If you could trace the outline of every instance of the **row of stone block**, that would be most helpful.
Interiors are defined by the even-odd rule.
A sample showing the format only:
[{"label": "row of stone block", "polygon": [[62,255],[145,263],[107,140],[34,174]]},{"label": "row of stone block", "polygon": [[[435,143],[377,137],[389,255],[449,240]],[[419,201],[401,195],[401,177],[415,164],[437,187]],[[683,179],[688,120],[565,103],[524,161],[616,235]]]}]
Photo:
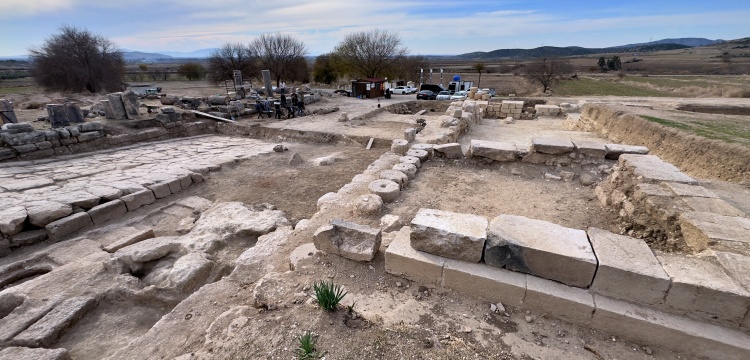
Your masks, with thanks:
[{"label": "row of stone block", "polygon": [[536,114],[539,116],[556,116],[560,114],[562,109],[558,106],[554,105],[548,105],[536,104],[535,107]]},{"label": "row of stone block", "polygon": [[[432,209],[420,209],[411,222],[410,244],[414,249],[446,258],[474,263],[482,261],[488,266],[507,269],[536,276],[580,288],[590,288],[595,293],[691,315],[728,325],[750,327],[750,315],[746,316],[750,308],[750,295],[745,288],[750,288],[750,280],[738,280],[739,274],[733,278],[726,276],[720,266],[700,259],[668,254],[655,256],[644,241],[594,228],[585,231],[567,228],[543,221],[510,215],[500,215],[489,222],[484,217],[468,214],[460,214]],[[737,255],[730,258],[750,268],[750,257]]]}]

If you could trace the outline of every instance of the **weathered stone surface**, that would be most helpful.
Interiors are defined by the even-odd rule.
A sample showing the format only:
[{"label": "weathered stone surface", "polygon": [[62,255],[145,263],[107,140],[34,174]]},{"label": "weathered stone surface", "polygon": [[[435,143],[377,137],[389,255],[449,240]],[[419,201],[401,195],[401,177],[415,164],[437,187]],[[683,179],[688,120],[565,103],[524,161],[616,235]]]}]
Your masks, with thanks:
[{"label": "weathered stone surface", "polygon": [[395,170],[401,172],[405,174],[409,180],[416,178],[417,168],[415,165],[411,164],[404,163],[400,163],[393,166],[393,170]]},{"label": "weathered stone surface", "polygon": [[43,229],[41,230],[27,231],[19,233],[11,237],[10,238],[10,246],[13,247],[26,246],[30,245],[47,240],[48,236],[47,231]]},{"label": "weathered stone surface", "polygon": [[92,194],[86,191],[78,190],[53,196],[50,200],[58,202],[69,205],[73,207],[79,207],[85,209],[89,209],[99,204],[100,197]]},{"label": "weathered stone surface", "polygon": [[591,319],[595,308],[593,299],[593,295],[586,290],[568,286],[555,282],[533,276],[527,276],[527,289],[523,304],[523,306],[549,313],[566,320],[576,323],[588,323]]},{"label": "weathered stone surface", "polygon": [[215,205],[203,212],[200,217],[196,222],[191,234],[201,235],[202,234],[212,234],[219,237],[224,241],[228,241],[267,234],[280,227],[290,225],[283,212],[274,208],[267,204],[261,204],[251,209],[244,204],[239,202],[227,202]]},{"label": "weathered stone surface", "polygon": [[685,243],[692,251],[696,252],[701,251],[707,248],[709,244],[717,244],[726,243],[731,246],[733,242],[741,246],[750,243],[750,219],[739,217],[733,217],[704,212],[688,212],[680,214],[679,221],[681,230]]},{"label": "weathered stone surface", "polygon": [[600,159],[604,159],[607,153],[606,148],[604,144],[586,141],[573,141],[577,152],[581,154],[586,155],[590,157]]},{"label": "weathered stone surface", "polygon": [[69,126],[70,122],[68,118],[68,114],[64,105],[62,104],[47,104],[46,108],[48,115],[48,117],[51,127],[56,128],[56,127]]},{"label": "weathered stone surface", "polygon": [[257,308],[263,308],[269,310],[276,310],[279,306],[284,296],[284,293],[289,285],[287,279],[285,279],[281,273],[271,272],[262,277],[257,283],[253,291],[253,306]]},{"label": "weathered stone surface", "polygon": [[719,198],[716,194],[709,190],[701,186],[685,184],[681,183],[665,182],[664,184],[675,194],[679,196],[699,197],[714,198]]},{"label": "weathered stone surface", "polygon": [[407,175],[401,171],[395,170],[384,170],[380,172],[379,178],[393,181],[400,185],[401,189],[405,188],[408,183],[409,179]]},{"label": "weathered stone surface", "polygon": [[413,150],[422,150],[426,152],[427,152],[427,159],[434,157],[434,144],[420,143],[422,144],[416,144],[412,145],[410,149]]},{"label": "weathered stone surface", "polygon": [[156,199],[153,192],[147,189],[140,191],[127,195],[123,196],[121,199],[127,207],[128,211],[133,211],[143,206],[154,203]]},{"label": "weathered stone surface", "polygon": [[140,230],[133,229],[134,231],[111,243],[102,249],[110,253],[113,253],[122,248],[133,244],[147,239],[154,238],[155,236],[153,229],[149,228],[150,229]]},{"label": "weathered stone surface", "polygon": [[368,185],[368,189],[374,194],[379,196],[384,203],[392,202],[398,198],[400,194],[400,185],[397,183],[390,180],[383,179],[379,179],[372,182]]},{"label": "weathered stone surface", "polygon": [[405,155],[409,148],[408,143],[410,142],[404,139],[395,139],[392,141],[391,150],[392,152],[399,155]]},{"label": "weathered stone surface", "polygon": [[162,258],[170,254],[178,254],[183,252],[183,247],[178,237],[157,237],[155,238],[147,239],[124,247],[116,251],[113,256],[113,262],[123,265],[125,271],[133,271],[138,270],[143,266],[141,264]]},{"label": "weathered stone surface", "polygon": [[109,100],[101,100],[102,108],[103,106],[105,118],[110,119],[114,119],[114,112]]},{"label": "weathered stone surface", "polygon": [[487,221],[484,217],[468,214],[462,214],[438,210],[421,208],[411,222],[411,244],[415,249],[439,256],[470,262],[479,262],[482,257],[482,252],[487,235]]},{"label": "weathered stone surface", "polygon": [[635,186],[634,196],[636,200],[642,200],[649,196],[660,196],[671,197],[672,193],[660,183],[657,184],[641,183]]},{"label": "weathered stone surface", "polygon": [[127,118],[128,119],[139,119],[139,107],[137,95],[131,90],[127,90],[121,94],[121,97]]},{"label": "weathered stone surface", "polygon": [[624,154],[619,157],[619,165],[633,171],[636,176],[641,176],[645,181],[650,182],[664,181],[691,184],[695,184],[697,181],[683,173],[673,165],[663,161],[659,157],[652,155],[640,155]]},{"label": "weathered stone surface", "polygon": [[288,165],[291,166],[297,166],[303,164],[303,160],[299,154],[295,152],[290,157],[288,161]]},{"label": "weathered stone surface", "polygon": [[96,302],[94,298],[90,297],[75,297],[63,301],[38,321],[15,337],[12,342],[15,345],[35,347],[47,347],[52,345],[68,328],[72,326],[96,306]]},{"label": "weathered stone surface", "polygon": [[114,93],[106,95],[109,101],[109,105],[112,110],[113,119],[118,120],[123,120],[127,119],[127,114],[123,102],[121,98],[122,93]]},{"label": "weathered stone surface", "polygon": [[400,217],[398,215],[388,214],[381,217],[380,222],[380,227],[381,231],[386,232],[396,231],[403,227],[403,224]]},{"label": "weathered stone surface", "polygon": [[124,202],[118,199],[97,206],[89,210],[88,211],[94,224],[98,225],[113,219],[117,219],[121,217],[127,213],[127,208]]},{"label": "weathered stone surface", "polygon": [[0,124],[13,124],[18,123],[18,121],[14,111],[12,101],[5,99],[0,99],[0,111],[3,113],[0,120]]},{"label": "weathered stone surface", "polygon": [[27,212],[25,207],[21,206],[14,206],[1,210],[0,211],[0,233],[9,236],[17,234],[22,230],[25,221],[27,217]]},{"label": "weathered stone surface", "polygon": [[190,208],[195,211],[202,212],[210,208],[213,204],[213,202],[207,199],[197,196],[191,196],[179,200],[174,203]]},{"label": "weathered stone surface", "polygon": [[504,142],[498,142],[479,140],[471,140],[471,143],[469,153],[472,157],[481,157],[491,159],[491,160],[504,162],[511,161],[515,161],[518,150],[515,144]]},{"label": "weathered stone surface", "polygon": [[337,219],[332,219],[330,223],[319,228],[315,233],[313,238],[315,246],[320,250],[347,258],[352,260],[368,262],[372,260],[380,247],[381,241],[381,230],[362,225]]},{"label": "weathered stone surface", "polygon": [[463,151],[459,143],[448,143],[450,144],[434,145],[434,151],[439,154],[443,157],[450,159],[456,159],[464,157]]},{"label": "weathered stone surface", "polygon": [[425,162],[429,157],[429,153],[427,151],[418,149],[411,149],[406,152],[406,156],[410,156],[418,158],[421,162]]},{"label": "weathered stone surface", "polygon": [[672,285],[666,297],[666,304],[672,309],[685,312],[688,316],[714,320],[730,326],[739,326],[748,310],[750,303],[750,294],[735,283],[735,281],[726,275],[722,268],[707,259],[673,254],[657,254],[657,257],[672,280]]},{"label": "weathered stone surface", "polygon": [[290,270],[293,271],[297,269],[301,261],[311,258],[317,254],[318,250],[313,243],[307,243],[297,247],[291,252],[290,257]]},{"label": "weathered stone surface", "polygon": [[409,128],[404,130],[404,139],[408,142],[414,141],[416,136],[416,129],[414,128]]},{"label": "weathered stone surface", "polygon": [[750,292],[750,256],[740,254],[725,252],[716,252],[715,255],[719,264],[725,269],[728,275],[739,283],[746,291]]},{"label": "weathered stone surface", "polygon": [[9,347],[4,349],[0,350],[0,360],[71,360],[67,350],[63,348],[53,349],[38,348],[18,347]]},{"label": "weathered stone surface", "polygon": [[205,253],[191,252],[177,259],[173,265],[167,277],[166,285],[182,292],[190,293],[199,287],[205,284],[210,275],[214,265],[214,262],[208,259]]},{"label": "weathered stone surface", "polygon": [[375,194],[366,194],[358,197],[353,201],[352,205],[353,211],[356,215],[363,216],[375,215],[379,214],[382,209],[383,205],[383,201],[381,197]]},{"label": "weathered stone surface", "polygon": [[49,238],[54,241],[58,241],[71,234],[73,234],[93,226],[93,223],[89,214],[85,212],[80,212],[52,222],[46,225],[45,228]]},{"label": "weathered stone surface", "polygon": [[411,231],[410,227],[404,226],[396,235],[386,250],[385,257],[385,268],[388,273],[433,286],[440,285],[442,281],[443,267],[446,260],[444,258],[415,250],[410,244],[410,235]]},{"label": "weathered stone surface", "polygon": [[45,186],[54,184],[54,181],[51,179],[39,177],[31,177],[33,178],[13,179],[5,179],[0,185],[3,188],[9,191],[21,191]]},{"label": "weathered stone surface", "polygon": [[158,183],[151,185],[147,186],[146,188],[153,192],[155,198],[158,199],[164,198],[172,194],[168,183],[164,182],[160,182],[162,183]]},{"label": "weathered stone surface", "polygon": [[399,158],[399,162],[402,163],[414,165],[418,169],[421,165],[421,161],[418,157],[410,156],[403,156]]},{"label": "weathered stone surface", "polygon": [[647,244],[642,240],[615,234],[601,229],[589,228],[588,233],[590,241],[599,263],[598,269],[591,287],[592,291],[604,295],[629,301],[652,305],[662,302],[671,282],[669,278]]},{"label": "weathered stone surface", "polygon": [[547,154],[564,154],[568,153],[573,152],[575,148],[573,142],[569,140],[565,139],[555,138],[532,138],[532,145],[533,151],[540,153]]},{"label": "weathered stone surface", "polygon": [[329,208],[342,207],[344,199],[340,194],[333,192],[329,192],[320,197],[317,202],[317,208],[319,211],[325,208]]},{"label": "weathered stone surface", "polygon": [[592,327],[606,333],[616,334],[620,337],[644,345],[657,345],[681,352],[687,353],[695,357],[702,357],[714,359],[740,360],[750,358],[750,336],[740,331],[693,320],[683,317],[669,314],[649,308],[611,299],[600,295],[595,295],[596,310],[592,320]]},{"label": "weathered stone surface", "polygon": [[4,238],[0,238],[0,257],[2,257],[6,256],[12,252],[11,247],[10,241],[8,239]]},{"label": "weathered stone surface", "polygon": [[60,219],[72,213],[72,206],[53,201],[43,200],[26,203],[26,208],[29,220],[30,223],[36,226],[43,227],[52,222],[58,219]]},{"label": "weathered stone surface", "polygon": [[566,228],[549,222],[510,215],[500,215],[491,221],[484,253],[485,263],[491,266],[505,268],[526,273],[544,278],[561,282],[568,285],[585,288],[591,284],[597,268],[597,261],[585,232],[581,230]]},{"label": "weathered stone surface", "polygon": [[645,155],[649,153],[649,148],[642,146],[638,146],[618,144],[606,144],[605,147],[607,151],[606,158],[615,160],[619,158],[622,154],[628,154]]},{"label": "weathered stone surface", "polygon": [[84,116],[82,111],[77,104],[68,102],[63,105],[67,114],[67,118],[70,123],[84,123]]},{"label": "weathered stone surface", "polygon": [[527,275],[503,269],[499,269],[476,263],[470,263],[446,258],[443,269],[443,286],[457,291],[464,295],[477,297],[493,303],[501,302],[506,305],[521,306],[524,301],[524,297],[526,293]]},{"label": "weathered stone surface", "polygon": [[745,216],[744,212],[734,207],[722,199],[702,197],[683,197],[682,200],[693,210],[697,212],[704,212],[727,216],[741,217]]}]

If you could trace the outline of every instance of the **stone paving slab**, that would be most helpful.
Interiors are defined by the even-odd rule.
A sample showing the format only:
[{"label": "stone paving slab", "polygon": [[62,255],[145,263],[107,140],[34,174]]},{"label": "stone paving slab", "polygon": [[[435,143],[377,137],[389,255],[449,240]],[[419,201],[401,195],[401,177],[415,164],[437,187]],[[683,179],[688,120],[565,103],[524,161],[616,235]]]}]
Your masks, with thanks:
[{"label": "stone paving slab", "polygon": [[504,142],[500,142],[480,140],[471,140],[469,151],[470,157],[481,157],[490,159],[496,161],[504,162],[515,161],[518,150],[515,144]]},{"label": "stone paving slab", "polygon": [[706,212],[726,216],[741,217],[745,216],[744,212],[738,209],[721,199],[704,197],[683,197],[682,200],[693,210],[699,212]]},{"label": "stone paving slab", "polygon": [[641,176],[647,182],[654,182],[661,181],[692,184],[698,183],[696,180],[683,173],[675,166],[662,160],[658,157],[653,155],[642,155],[624,154],[619,157],[619,165],[632,170],[636,176]]},{"label": "stone paving slab", "polygon": [[594,158],[600,159],[604,159],[607,153],[606,148],[604,144],[588,141],[579,141],[575,140],[577,141],[573,141],[577,152]]},{"label": "stone paving slab", "polygon": [[567,139],[553,138],[532,138],[532,147],[535,152],[546,154],[563,154],[572,152],[575,148],[573,142]]},{"label": "stone paving slab", "polygon": [[663,183],[675,194],[679,196],[699,197],[714,198],[719,198],[716,194],[709,190],[701,186],[680,183],[668,182]]},{"label": "stone paving slab", "polygon": [[725,243],[738,243],[737,245],[742,246],[750,243],[750,219],[741,217],[733,217],[704,212],[687,212],[681,214],[679,220],[682,234],[686,244],[694,251],[702,251],[710,245]]},{"label": "stone paving slab", "polygon": [[608,159],[612,159],[614,160],[618,159],[621,155],[626,154],[635,154],[644,155],[648,154],[649,150],[647,147],[642,146],[638,146],[618,144],[606,144],[605,146],[607,153],[605,157]]},{"label": "stone paving slab", "polygon": [[653,305],[662,302],[671,282],[661,265],[649,247],[643,240],[616,234],[598,228],[590,228],[588,232],[589,238],[599,263],[598,269],[591,287],[593,292],[616,298]]},{"label": "stone paving slab", "polygon": [[34,347],[47,346],[51,346],[63,333],[66,330],[73,325],[95,307],[96,301],[91,297],[76,297],[65,300],[58,305],[30,327],[14,337],[12,344],[17,345]]},{"label": "stone paving slab", "polygon": [[488,232],[484,255],[484,260],[487,265],[514,270],[556,281],[569,285],[584,288],[590,286],[597,268],[597,260],[593,252],[586,233],[582,230],[572,229],[544,221],[511,215],[500,215],[491,221]]}]

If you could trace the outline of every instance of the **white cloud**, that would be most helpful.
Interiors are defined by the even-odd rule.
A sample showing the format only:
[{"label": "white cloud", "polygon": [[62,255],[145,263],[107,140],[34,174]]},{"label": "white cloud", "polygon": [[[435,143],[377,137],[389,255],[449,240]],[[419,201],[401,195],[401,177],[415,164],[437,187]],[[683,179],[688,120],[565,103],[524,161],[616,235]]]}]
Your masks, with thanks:
[{"label": "white cloud", "polygon": [[0,3],[0,18],[5,18],[34,15],[45,12],[50,12],[73,7],[77,1],[73,0],[2,0]]}]

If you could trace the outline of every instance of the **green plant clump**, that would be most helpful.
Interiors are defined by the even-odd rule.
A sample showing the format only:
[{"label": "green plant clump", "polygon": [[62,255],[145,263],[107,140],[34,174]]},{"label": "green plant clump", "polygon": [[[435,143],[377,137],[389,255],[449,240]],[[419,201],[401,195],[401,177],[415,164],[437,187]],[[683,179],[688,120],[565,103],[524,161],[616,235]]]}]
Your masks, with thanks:
[{"label": "green plant clump", "polygon": [[347,293],[340,285],[336,285],[331,282],[327,283],[322,281],[314,283],[314,291],[318,304],[324,309],[328,311],[335,311],[339,303]]},{"label": "green plant clump", "polygon": [[317,338],[308,330],[304,333],[299,335],[297,338],[299,344],[297,349],[295,350],[295,354],[299,360],[314,359],[318,357],[318,353],[316,347]]}]

